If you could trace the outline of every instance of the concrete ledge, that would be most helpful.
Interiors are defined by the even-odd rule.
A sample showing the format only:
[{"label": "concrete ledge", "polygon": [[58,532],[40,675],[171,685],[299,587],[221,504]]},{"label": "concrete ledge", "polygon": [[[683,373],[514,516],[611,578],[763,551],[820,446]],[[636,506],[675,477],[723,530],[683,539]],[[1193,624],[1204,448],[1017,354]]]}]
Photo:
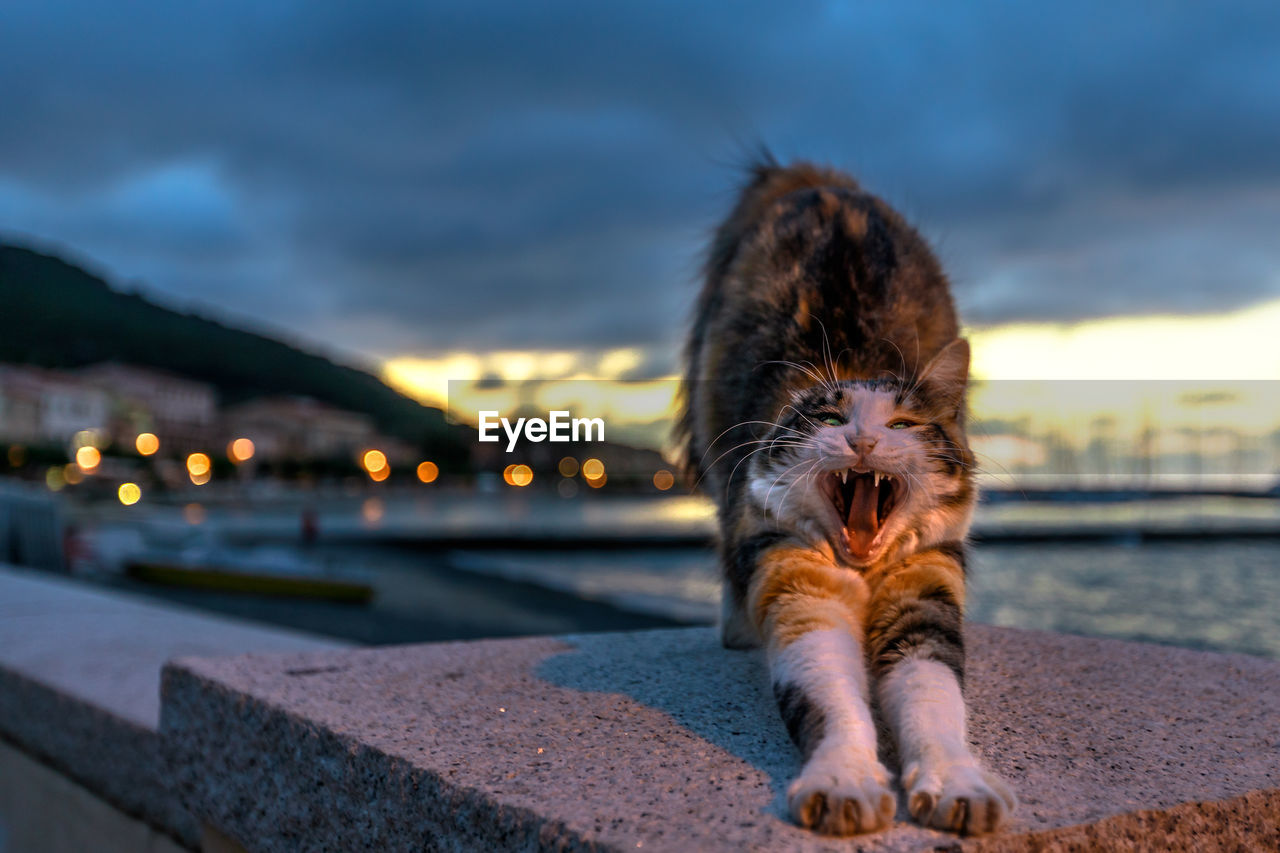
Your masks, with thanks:
[{"label": "concrete ledge", "polygon": [[94,796],[192,846],[199,841],[199,826],[174,795],[158,731],[160,713],[159,688],[161,666],[170,656],[236,654],[252,650],[335,650],[348,647],[344,643],[207,615],[91,587],[63,577],[0,566],[0,737],[88,789]]},{"label": "concrete ledge", "polygon": [[[957,839],[903,822],[889,832],[848,843],[823,839],[797,829],[785,820],[783,790],[799,764],[774,708],[759,655],[721,650],[710,629],[687,629],[174,662],[164,669],[162,727],[186,806],[248,850],[692,849],[915,850],[956,847]],[[1147,849],[1169,845],[1261,849],[1275,845],[1274,815],[1280,806],[1279,664],[1268,660],[972,625],[969,687],[973,740],[990,764],[1012,782],[1023,801],[1015,823],[1003,837],[960,843],[964,849]]]},{"label": "concrete ledge", "polygon": [[142,822],[124,815],[88,790],[4,742],[0,740],[0,778],[7,783],[0,786],[0,851],[36,851],[40,853],[180,853],[183,849],[167,835]]},{"label": "concrete ledge", "polygon": [[118,716],[80,698],[67,695],[39,681],[0,668],[0,730],[7,739],[123,811],[192,844],[198,837],[198,827],[167,786],[160,742],[155,730]]}]

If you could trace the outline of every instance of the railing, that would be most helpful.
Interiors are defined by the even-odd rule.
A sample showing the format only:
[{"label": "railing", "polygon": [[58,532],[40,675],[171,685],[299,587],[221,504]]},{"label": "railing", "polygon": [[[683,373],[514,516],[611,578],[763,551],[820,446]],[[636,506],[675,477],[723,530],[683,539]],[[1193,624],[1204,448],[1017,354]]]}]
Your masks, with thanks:
[{"label": "railing", "polygon": [[0,481],[0,563],[64,572],[66,565],[63,545],[64,525],[60,503],[42,490],[12,482]]}]

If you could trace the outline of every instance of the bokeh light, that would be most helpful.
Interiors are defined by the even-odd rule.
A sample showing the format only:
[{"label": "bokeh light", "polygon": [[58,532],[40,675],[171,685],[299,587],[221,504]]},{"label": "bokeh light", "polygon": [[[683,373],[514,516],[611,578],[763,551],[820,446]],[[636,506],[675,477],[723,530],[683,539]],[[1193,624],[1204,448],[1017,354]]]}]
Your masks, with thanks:
[{"label": "bokeh light", "polygon": [[437,479],[439,472],[438,466],[434,462],[428,461],[423,461],[417,467],[417,475],[419,480],[423,483],[432,483]]},{"label": "bokeh light", "polygon": [[512,467],[510,478],[511,484],[518,487],[523,487],[528,485],[532,482],[533,476],[533,470],[526,464],[519,464]]},{"label": "bokeh light", "polygon": [[141,499],[142,493],[140,488],[136,483],[130,482],[125,482],[120,485],[117,491],[117,495],[121,504],[128,506],[135,504]]},{"label": "bokeh light", "polygon": [[366,524],[375,525],[381,522],[385,514],[385,507],[382,500],[372,496],[364,501],[361,508],[361,515],[363,520]]},{"label": "bokeh light", "polygon": [[67,484],[74,485],[81,483],[84,479],[84,474],[76,463],[69,463],[63,467],[63,476]]},{"label": "bokeh light", "polygon": [[577,496],[579,489],[578,485],[575,480],[567,478],[562,478],[557,485],[557,491],[560,497],[568,499]]},{"label": "bokeh light", "polygon": [[84,473],[92,473],[99,467],[101,460],[101,453],[97,448],[91,445],[83,445],[76,450],[75,459],[76,463]]},{"label": "bokeh light", "polygon": [[579,469],[579,464],[576,458],[572,457],[563,457],[558,464],[558,470],[562,477],[571,478],[575,476]]},{"label": "bokeh light", "polygon": [[104,444],[104,437],[100,431],[91,429],[77,431],[73,439],[73,444],[77,449],[86,446],[98,448]]},{"label": "bokeh light", "polygon": [[159,449],[160,444],[158,438],[155,434],[148,432],[143,432],[136,437],[135,444],[136,449],[139,454],[145,456],[150,456],[156,453]]},{"label": "bokeh light", "polygon": [[596,489],[602,488],[607,482],[607,475],[602,473],[598,478],[588,479],[587,483],[591,488]]},{"label": "bokeh light", "polygon": [[191,482],[195,485],[202,486],[211,481],[211,473],[207,470],[202,473],[196,474],[198,473],[188,472]]},{"label": "bokeh light", "polygon": [[189,455],[186,462],[188,472],[193,478],[209,474],[211,470],[212,461],[207,454],[201,452],[197,452]]},{"label": "bokeh light", "polygon": [[674,485],[675,479],[671,471],[664,469],[660,469],[653,475],[653,484],[658,490],[663,491],[669,490]]},{"label": "bokeh light", "polygon": [[202,504],[195,502],[185,504],[183,511],[184,520],[191,525],[201,525],[206,519],[206,511]]},{"label": "bokeh light", "polygon": [[382,451],[375,449],[370,449],[365,452],[361,459],[361,465],[370,475],[387,468],[387,459],[385,455]]},{"label": "bokeh light", "polygon": [[62,467],[58,466],[54,466],[47,469],[45,479],[47,487],[52,491],[56,492],[62,489],[66,484]]},{"label": "bokeh light", "polygon": [[384,464],[382,467],[368,471],[368,476],[375,482],[382,482],[388,479],[391,473],[389,466]]},{"label": "bokeh light", "polygon": [[236,464],[240,464],[253,458],[256,449],[254,443],[251,439],[244,437],[236,439],[229,444],[227,454],[229,459]]},{"label": "bokeh light", "polygon": [[594,458],[590,458],[582,463],[581,470],[583,477],[590,482],[597,479],[601,479],[605,477],[605,465],[598,459]]},{"label": "bokeh light", "polygon": [[14,468],[19,468],[26,462],[26,450],[24,446],[15,444],[8,448],[7,458],[10,466]]}]

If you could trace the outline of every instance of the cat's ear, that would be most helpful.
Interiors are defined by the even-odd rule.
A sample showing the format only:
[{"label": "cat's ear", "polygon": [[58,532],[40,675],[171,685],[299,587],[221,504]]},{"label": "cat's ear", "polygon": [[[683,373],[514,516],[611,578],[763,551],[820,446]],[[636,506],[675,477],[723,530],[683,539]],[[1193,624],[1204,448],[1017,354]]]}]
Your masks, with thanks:
[{"label": "cat's ear", "polygon": [[968,379],[970,359],[970,348],[967,340],[963,338],[956,338],[931,359],[922,372],[920,378],[920,384],[931,400],[955,413],[959,413],[963,405]]}]

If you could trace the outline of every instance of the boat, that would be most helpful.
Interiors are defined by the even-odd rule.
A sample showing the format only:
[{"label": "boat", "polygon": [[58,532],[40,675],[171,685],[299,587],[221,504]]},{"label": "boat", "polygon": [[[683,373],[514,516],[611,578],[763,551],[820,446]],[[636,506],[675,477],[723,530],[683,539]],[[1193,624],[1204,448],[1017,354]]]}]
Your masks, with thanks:
[{"label": "boat", "polygon": [[252,595],[314,599],[364,605],[373,599],[374,588],[365,578],[352,574],[337,575],[310,560],[282,549],[269,549],[241,551],[229,548],[202,548],[177,551],[152,551],[136,554],[126,560],[123,567],[126,575],[136,580],[159,585]]}]

